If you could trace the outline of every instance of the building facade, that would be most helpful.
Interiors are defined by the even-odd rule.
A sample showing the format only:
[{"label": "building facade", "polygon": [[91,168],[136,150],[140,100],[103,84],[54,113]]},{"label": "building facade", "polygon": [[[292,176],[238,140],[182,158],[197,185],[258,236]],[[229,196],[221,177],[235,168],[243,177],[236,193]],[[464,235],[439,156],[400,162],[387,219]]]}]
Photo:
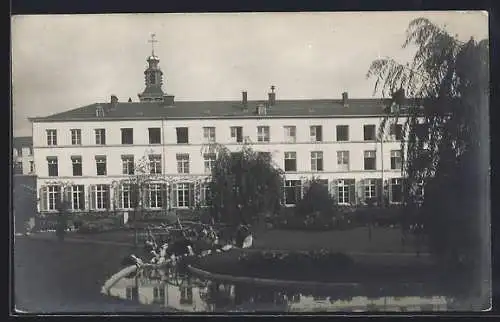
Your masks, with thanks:
[{"label": "building facade", "polygon": [[97,103],[45,117],[32,118],[34,161],[36,165],[38,208],[41,213],[57,211],[58,200],[68,200],[69,208],[75,211],[126,211],[132,208],[130,181],[139,180],[139,173],[148,173],[147,189],[143,193],[140,205],[151,210],[192,208],[197,205],[206,205],[209,200],[209,191],[205,183],[216,155],[206,147],[217,142],[236,152],[245,144],[250,144],[255,151],[268,153],[274,164],[284,170],[286,179],[283,185],[283,204],[293,206],[304,192],[304,183],[313,177],[321,179],[340,205],[362,205],[369,199],[397,204],[402,202],[402,154],[400,141],[404,119],[400,117],[399,124],[388,124],[384,136],[378,136],[386,102],[380,99],[350,99],[345,92],[337,99],[307,100],[279,100],[273,85],[265,100],[248,100],[248,92],[243,92],[240,101],[176,101],[162,90],[163,80],[158,57],[153,54],[147,59],[148,66],[145,72],[145,90],[138,95],[140,102],[122,102],[113,94],[107,103]]},{"label": "building facade", "polygon": [[33,154],[33,146],[32,137],[13,137],[13,171],[14,175],[35,175],[35,170]]}]

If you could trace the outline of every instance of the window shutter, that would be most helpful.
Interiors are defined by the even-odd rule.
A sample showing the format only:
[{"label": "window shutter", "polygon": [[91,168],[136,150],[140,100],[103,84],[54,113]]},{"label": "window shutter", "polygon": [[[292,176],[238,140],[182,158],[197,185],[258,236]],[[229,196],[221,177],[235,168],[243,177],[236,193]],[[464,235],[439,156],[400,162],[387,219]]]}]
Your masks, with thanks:
[{"label": "window shutter", "polygon": [[[63,188],[63,205],[67,211],[68,210],[73,209],[72,196],[72,191],[71,186],[67,186]],[[76,206],[78,206],[77,204]]]},{"label": "window shutter", "polygon": [[358,199],[360,203],[365,203],[365,183],[368,181],[364,179],[361,180],[359,180],[358,183],[357,187]]},{"label": "window shutter", "polygon": [[106,201],[105,199],[106,205],[106,209],[111,209],[111,194],[110,196],[111,192],[110,185],[106,185]]},{"label": "window shutter", "polygon": [[376,197],[378,201],[378,204],[379,206],[382,205],[383,201],[383,184],[382,179],[376,179]]},{"label": "window shutter", "polygon": [[331,192],[333,197],[336,204],[338,204],[338,180],[332,180],[331,185]]},{"label": "window shutter", "polygon": [[40,193],[39,197],[40,199],[40,211],[47,211],[48,209],[48,205],[47,201],[48,195],[48,190],[46,186],[41,187],[39,194]]},{"label": "window shutter", "polygon": [[120,185],[117,185],[113,192],[114,192],[114,201],[115,203],[114,208],[117,209],[121,209],[122,207],[123,200],[122,199],[122,194],[123,188],[122,184],[118,184]]},{"label": "window shutter", "polygon": [[96,187],[95,185],[91,185],[89,191],[90,209],[91,210],[95,210],[96,208]]},{"label": "window shutter", "polygon": [[193,207],[194,205],[194,192],[195,186],[194,188],[194,183],[190,183],[189,186],[189,207]]},{"label": "window shutter", "polygon": [[144,208],[150,208],[151,205],[150,200],[150,195],[149,190],[150,192],[149,185],[150,184],[145,184],[144,186],[143,193],[143,197],[142,195]]},{"label": "window shutter", "polygon": [[165,209],[167,208],[168,204],[168,196],[167,185],[165,184],[161,184],[161,188],[162,204],[162,208]]},{"label": "window shutter", "polygon": [[355,205],[356,203],[356,191],[355,180],[353,179],[354,180],[349,180],[349,201],[351,205]]},{"label": "window shutter", "polygon": [[169,186],[170,190],[170,194],[169,192],[171,204],[171,208],[177,208],[177,184],[174,183]]}]

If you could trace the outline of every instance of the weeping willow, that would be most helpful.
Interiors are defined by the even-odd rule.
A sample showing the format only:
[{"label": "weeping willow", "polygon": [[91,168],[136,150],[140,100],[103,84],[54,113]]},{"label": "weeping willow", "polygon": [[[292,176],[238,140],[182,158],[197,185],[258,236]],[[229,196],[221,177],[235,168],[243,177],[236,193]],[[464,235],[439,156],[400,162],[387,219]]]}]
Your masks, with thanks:
[{"label": "weeping willow", "polygon": [[425,194],[423,201],[423,206],[430,218],[426,224],[426,230],[433,251],[440,256],[447,255],[458,257],[477,252],[471,245],[479,245],[477,225],[481,209],[478,200],[484,200],[481,179],[485,172],[483,159],[488,148],[484,133],[488,123],[483,120],[488,107],[489,68],[489,47],[487,39],[476,41],[473,37],[466,41],[461,41],[444,29],[425,18],[419,18],[410,22],[402,48],[415,48],[413,59],[408,63],[400,63],[391,58],[382,58],[373,61],[367,73],[367,78],[375,79],[374,94],[381,94],[387,103],[386,114],[380,127],[379,137],[383,136],[386,123],[404,119],[401,147],[404,155],[403,172],[408,182],[404,193],[408,208],[416,205],[415,190],[416,183],[423,182]]}]

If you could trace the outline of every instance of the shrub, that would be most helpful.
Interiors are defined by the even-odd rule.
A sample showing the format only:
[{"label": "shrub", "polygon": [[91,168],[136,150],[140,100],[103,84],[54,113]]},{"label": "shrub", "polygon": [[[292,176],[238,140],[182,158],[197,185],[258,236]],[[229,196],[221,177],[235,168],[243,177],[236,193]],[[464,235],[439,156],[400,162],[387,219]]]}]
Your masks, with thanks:
[{"label": "shrub", "polygon": [[313,179],[308,183],[308,187],[306,192],[302,199],[297,202],[295,210],[297,215],[303,217],[313,214],[319,214],[323,216],[331,218],[334,213],[334,198],[330,194],[327,187],[317,179]]}]

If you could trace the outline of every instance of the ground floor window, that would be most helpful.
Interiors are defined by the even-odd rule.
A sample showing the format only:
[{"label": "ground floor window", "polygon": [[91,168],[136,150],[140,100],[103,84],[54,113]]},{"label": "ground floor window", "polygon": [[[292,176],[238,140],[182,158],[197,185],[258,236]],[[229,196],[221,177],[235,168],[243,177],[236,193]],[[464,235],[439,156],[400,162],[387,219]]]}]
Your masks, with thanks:
[{"label": "ground floor window", "polygon": [[193,288],[190,286],[181,286],[180,290],[181,292],[180,304],[192,304],[193,302]]},{"label": "ground floor window", "polygon": [[376,198],[376,180],[374,179],[368,179],[364,180],[364,194],[365,200],[373,199]]},{"label": "ground floor window", "polygon": [[163,206],[163,190],[162,184],[150,184],[149,187],[148,191],[149,205],[150,208],[162,208]]},{"label": "ground floor window", "polygon": [[153,297],[154,301],[159,302],[164,302],[165,300],[165,287],[154,287],[153,290]]},{"label": "ground floor window", "polygon": [[403,198],[402,179],[398,178],[392,178],[390,182],[390,201],[393,203],[401,203]]},{"label": "ground floor window", "polygon": [[301,196],[301,181],[299,180],[285,180],[284,195],[285,206],[286,205],[295,205],[299,200]]},{"label": "ground floor window", "polygon": [[212,198],[209,184],[203,184],[201,187],[201,205],[204,206],[210,206],[211,204],[211,198]]},{"label": "ground floor window", "polygon": [[129,184],[123,184],[121,187],[120,196],[120,200],[119,207],[123,209],[129,209],[133,208],[131,197],[131,185]]},{"label": "ground floor window", "polygon": [[177,207],[182,208],[187,208],[193,206],[191,205],[192,193],[192,184],[188,183],[178,183],[176,186],[176,195]]},{"label": "ground floor window", "polygon": [[109,209],[110,205],[110,192],[109,185],[100,184],[98,185],[94,185],[90,187],[91,207],[89,207],[93,210],[102,210]]},{"label": "ground floor window", "polygon": [[84,189],[84,185],[73,185],[71,188],[71,193],[72,209],[75,210],[81,210],[85,209],[85,200]]},{"label": "ground floor window", "polygon": [[337,186],[338,194],[338,203],[341,204],[348,204],[350,199],[349,196],[349,185],[347,181],[348,180],[338,180]]},{"label": "ground floor window", "polygon": [[45,194],[43,197],[46,201],[45,206],[46,204],[45,210],[53,211],[57,210],[57,206],[59,202],[61,197],[60,192],[60,186],[56,185],[50,185],[45,187]]}]

